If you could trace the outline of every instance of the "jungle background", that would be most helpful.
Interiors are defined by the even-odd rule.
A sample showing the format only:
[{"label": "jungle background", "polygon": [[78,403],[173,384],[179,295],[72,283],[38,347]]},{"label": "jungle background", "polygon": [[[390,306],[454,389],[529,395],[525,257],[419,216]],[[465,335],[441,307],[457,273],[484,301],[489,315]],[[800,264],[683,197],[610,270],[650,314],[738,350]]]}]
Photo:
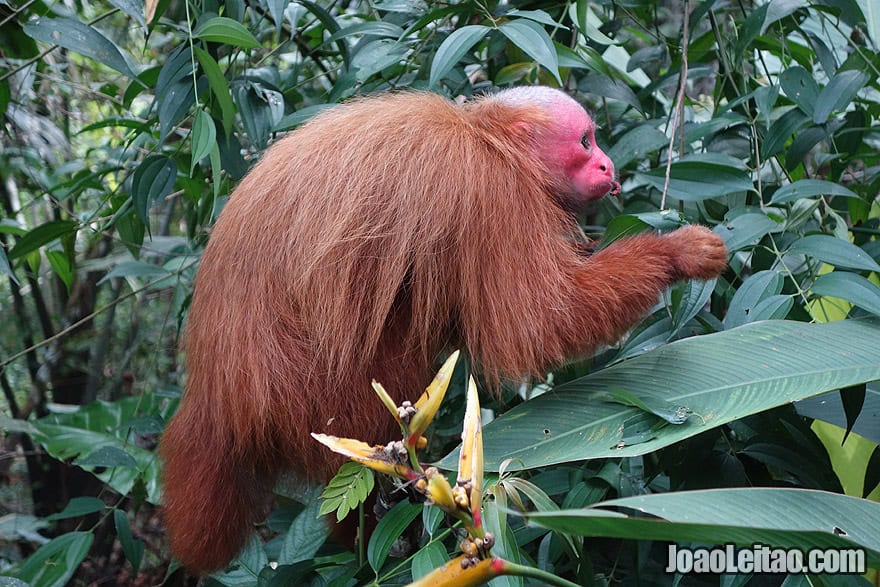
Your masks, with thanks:
[{"label": "jungle background", "polygon": [[[588,584],[673,584],[684,578],[663,573],[666,540],[697,544],[766,542],[787,546],[857,546],[866,549],[871,568],[880,565],[880,385],[880,289],[880,126],[880,7],[875,0],[532,1],[320,0],[0,0],[0,418],[0,569],[4,585],[142,585],[191,583],[170,559],[160,522],[161,481],[155,446],[179,399],[186,374],[180,343],[198,263],[213,223],[236,184],[267,146],[323,109],[352,97],[390,90],[419,89],[461,99],[513,85],[541,84],[565,88],[595,114],[599,143],[615,163],[624,190],[597,203],[581,218],[585,233],[605,243],[645,230],[671,230],[686,221],[708,225],[724,238],[731,253],[729,269],[718,281],[681,283],[665,294],[651,315],[618,344],[549,374],[546,382],[509,381],[501,398],[483,398],[488,488],[487,518],[506,557]],[[277,508],[232,568],[203,581],[207,584],[403,585],[453,557],[457,545],[441,516],[419,504],[403,504],[373,536],[365,554],[342,549],[329,540],[314,494],[293,479],[278,489]],[[645,529],[636,516],[553,525],[560,510],[587,512],[602,500],[663,498],[663,523]],[[880,585],[871,572],[864,576],[719,576],[684,579],[683,584]],[[465,396],[459,377],[430,433],[430,458],[440,459],[458,445]],[[412,553],[391,548],[410,521],[420,517],[424,528]],[[356,514],[363,485],[356,483],[345,508]],[[684,491],[729,488],[723,500]],[[620,502],[625,512],[657,502]],[[516,512],[540,512],[528,525]],[[524,584],[510,576],[492,584]]]}]

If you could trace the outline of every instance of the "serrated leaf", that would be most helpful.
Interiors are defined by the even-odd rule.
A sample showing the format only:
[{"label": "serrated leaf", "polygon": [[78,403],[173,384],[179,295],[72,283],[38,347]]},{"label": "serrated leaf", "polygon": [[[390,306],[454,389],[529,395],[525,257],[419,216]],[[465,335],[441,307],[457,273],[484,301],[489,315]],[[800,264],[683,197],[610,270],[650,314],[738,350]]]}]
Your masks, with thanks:
[{"label": "serrated leaf", "polygon": [[558,60],[554,45],[545,29],[535,22],[527,19],[517,19],[508,22],[500,26],[498,30],[503,34],[516,46],[535,60],[552,74],[557,81],[562,84],[558,69]]},{"label": "serrated leaf", "polygon": [[26,23],[23,28],[24,32],[33,39],[65,48],[95,60],[133,79],[137,76],[120,48],[92,26],[74,19],[62,17],[56,18],[39,17]]},{"label": "serrated leaf", "polygon": [[839,271],[822,275],[815,281],[810,289],[816,295],[835,297],[843,299],[873,314],[880,315],[880,288],[869,280],[857,274]]},{"label": "serrated leaf", "polygon": [[242,24],[230,18],[219,16],[214,16],[200,23],[193,33],[193,37],[207,41],[225,43],[234,47],[248,49],[260,47],[260,44],[250,31]]},{"label": "serrated leaf", "polygon": [[456,30],[445,39],[438,48],[431,65],[431,70],[429,78],[429,87],[435,87],[438,83],[461,59],[469,50],[486,36],[491,29],[482,25],[467,25]]}]

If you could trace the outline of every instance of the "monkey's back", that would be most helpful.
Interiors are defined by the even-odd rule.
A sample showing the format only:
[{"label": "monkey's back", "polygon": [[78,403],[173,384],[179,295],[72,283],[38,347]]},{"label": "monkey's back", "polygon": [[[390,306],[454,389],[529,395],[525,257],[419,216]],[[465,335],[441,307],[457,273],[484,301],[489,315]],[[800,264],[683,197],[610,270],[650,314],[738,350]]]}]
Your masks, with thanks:
[{"label": "monkey's back", "polygon": [[[188,380],[179,411],[164,433],[161,449],[165,462],[165,518],[175,554],[194,570],[214,570],[239,550],[279,470],[289,468],[314,479],[326,479],[340,463],[308,435],[318,431],[375,442],[388,441],[395,425],[369,386],[371,377],[381,381],[396,400],[415,398],[430,378],[433,356],[448,343],[464,343],[495,372],[536,371],[546,360],[532,348],[539,333],[527,312],[566,294],[559,260],[568,254],[559,237],[563,215],[550,200],[547,176],[534,161],[531,130],[547,121],[541,111],[490,102],[461,108],[433,94],[405,93],[353,101],[325,112],[272,146],[233,193],[214,227],[198,273],[186,334]],[[521,274],[526,267],[549,285],[537,289]],[[561,354],[548,341],[540,352]],[[506,319],[520,313],[521,323]]]}]

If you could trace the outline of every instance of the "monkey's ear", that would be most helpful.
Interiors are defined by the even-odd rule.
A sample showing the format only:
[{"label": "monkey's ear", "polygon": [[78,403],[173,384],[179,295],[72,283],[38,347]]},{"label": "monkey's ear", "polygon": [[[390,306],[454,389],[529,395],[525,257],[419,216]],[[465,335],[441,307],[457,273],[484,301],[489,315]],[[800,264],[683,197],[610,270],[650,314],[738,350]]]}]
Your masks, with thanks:
[{"label": "monkey's ear", "polygon": [[511,132],[515,138],[526,138],[530,137],[533,133],[533,129],[532,125],[528,122],[522,120],[518,120],[513,122],[511,126]]}]

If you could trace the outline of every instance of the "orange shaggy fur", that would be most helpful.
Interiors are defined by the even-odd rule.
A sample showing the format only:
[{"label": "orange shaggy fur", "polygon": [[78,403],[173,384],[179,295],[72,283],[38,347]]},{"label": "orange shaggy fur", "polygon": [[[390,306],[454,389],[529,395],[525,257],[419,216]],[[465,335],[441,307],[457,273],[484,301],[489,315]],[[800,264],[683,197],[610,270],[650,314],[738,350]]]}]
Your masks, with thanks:
[{"label": "orange shaggy fur", "polygon": [[369,384],[374,377],[398,400],[415,398],[431,377],[433,359],[446,345],[464,345],[490,380],[505,375],[541,375],[549,367],[618,337],[654,304],[660,291],[682,277],[714,278],[725,265],[724,249],[717,237],[701,227],[688,227],[665,236],[643,235],[624,240],[585,258],[568,238],[574,220],[559,206],[560,181],[537,161],[542,139],[552,121],[545,109],[486,98],[459,106],[432,94],[403,93],[353,101],[324,113],[274,145],[237,188],[216,224],[199,270],[187,331],[188,380],[182,405],[163,436],[165,520],[174,554],[190,569],[200,573],[220,568],[235,555],[262,514],[279,471],[291,469],[319,481],[331,476],[340,463],[308,435],[314,431],[378,442],[387,442],[394,426]]}]

